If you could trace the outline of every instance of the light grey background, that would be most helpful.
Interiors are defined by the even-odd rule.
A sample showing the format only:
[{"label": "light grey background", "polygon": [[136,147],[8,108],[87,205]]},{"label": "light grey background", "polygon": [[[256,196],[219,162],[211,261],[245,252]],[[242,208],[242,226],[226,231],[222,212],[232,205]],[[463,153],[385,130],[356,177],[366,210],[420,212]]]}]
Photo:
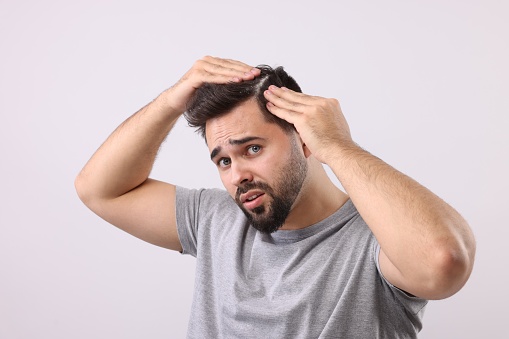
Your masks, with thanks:
[{"label": "light grey background", "polygon": [[[0,228],[0,335],[1,339],[50,338],[184,338],[192,299],[194,259],[149,245],[107,224],[85,208],[75,194],[72,180],[93,152],[118,124],[176,81],[199,58],[206,54],[239,59],[251,64],[283,65],[301,84],[306,93],[339,98],[356,142],[425,185],[458,209],[471,224],[479,244],[474,273],[464,289],[448,300],[430,302],[420,338],[508,338],[507,315],[509,276],[507,268],[508,207],[509,47],[509,6],[506,1],[256,1],[4,1],[0,1],[0,177],[1,181]],[[221,187],[202,140],[181,120],[162,148],[152,177],[189,187]]]}]

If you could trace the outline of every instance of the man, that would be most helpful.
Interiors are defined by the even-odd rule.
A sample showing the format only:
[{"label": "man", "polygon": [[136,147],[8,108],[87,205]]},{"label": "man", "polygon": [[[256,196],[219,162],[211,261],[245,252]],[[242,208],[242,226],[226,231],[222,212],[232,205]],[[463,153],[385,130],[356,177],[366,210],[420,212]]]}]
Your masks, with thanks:
[{"label": "man", "polygon": [[[79,196],[88,207],[104,219],[139,238],[154,244],[193,255],[197,258],[196,286],[188,336],[194,338],[413,338],[422,327],[422,313],[428,299],[441,299],[453,295],[465,284],[473,267],[475,242],[470,229],[462,217],[451,207],[425,188],[359,147],[353,141],[337,100],[302,94],[298,85],[283,69],[255,68],[237,61],[204,56],[173,86],[118,127],[92,157],[78,176],[75,183]],[[226,190],[190,190],[148,178],[158,149],[177,120],[187,110],[186,117],[203,135]],[[328,165],[346,190],[346,195],[330,181],[321,164]]]}]

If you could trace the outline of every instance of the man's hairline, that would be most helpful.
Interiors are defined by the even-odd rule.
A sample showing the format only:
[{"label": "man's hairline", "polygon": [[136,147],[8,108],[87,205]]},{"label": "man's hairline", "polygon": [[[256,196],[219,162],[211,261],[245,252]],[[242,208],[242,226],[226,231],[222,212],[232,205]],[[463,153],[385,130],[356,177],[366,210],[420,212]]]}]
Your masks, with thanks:
[{"label": "man's hairline", "polygon": [[[265,122],[276,125],[285,133],[289,135],[296,130],[294,129],[288,129],[284,128],[274,120],[272,120],[267,117],[267,113],[272,114],[267,108],[265,113],[263,110],[262,105],[258,98],[259,93],[257,92],[249,97],[239,102],[228,111],[218,115],[210,118],[206,120],[203,127],[203,131],[202,135],[206,145],[208,146],[208,141],[206,135],[206,129],[208,120],[219,118],[228,114],[232,112],[236,108],[241,105],[251,100],[254,100],[259,109],[259,111],[262,115]],[[256,89],[259,90],[259,88]]]}]

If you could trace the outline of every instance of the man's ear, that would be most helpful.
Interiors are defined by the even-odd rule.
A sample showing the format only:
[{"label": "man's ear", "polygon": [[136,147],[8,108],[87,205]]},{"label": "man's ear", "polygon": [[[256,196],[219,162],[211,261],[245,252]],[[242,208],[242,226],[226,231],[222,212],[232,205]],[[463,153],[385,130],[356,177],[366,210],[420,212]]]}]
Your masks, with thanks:
[{"label": "man's ear", "polygon": [[308,147],[307,147],[305,143],[302,144],[304,154],[306,158],[310,158],[308,157],[311,156],[311,152]]},{"label": "man's ear", "polygon": [[297,141],[299,142],[299,145],[301,145],[304,156],[308,159],[311,154],[311,153],[309,149],[303,141],[298,133],[296,132]]}]

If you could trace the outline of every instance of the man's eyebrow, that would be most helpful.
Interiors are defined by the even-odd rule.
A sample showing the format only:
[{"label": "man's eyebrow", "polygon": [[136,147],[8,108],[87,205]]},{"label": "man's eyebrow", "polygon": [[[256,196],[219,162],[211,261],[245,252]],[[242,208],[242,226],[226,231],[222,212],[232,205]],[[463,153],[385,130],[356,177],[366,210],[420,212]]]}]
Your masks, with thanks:
[{"label": "man's eyebrow", "polygon": [[227,142],[232,145],[241,145],[248,142],[255,140],[265,140],[264,138],[255,136],[249,136],[244,138],[236,140],[237,139],[231,139]]},{"label": "man's eyebrow", "polygon": [[[231,145],[241,145],[254,140],[265,140],[265,138],[254,136],[250,136],[240,139],[229,139],[228,142]],[[212,151],[210,156],[211,160],[214,159],[221,150],[221,146],[216,146]]]},{"label": "man's eyebrow", "polygon": [[212,150],[210,157],[212,161],[213,160],[221,150],[221,146],[218,146],[216,147]]}]

